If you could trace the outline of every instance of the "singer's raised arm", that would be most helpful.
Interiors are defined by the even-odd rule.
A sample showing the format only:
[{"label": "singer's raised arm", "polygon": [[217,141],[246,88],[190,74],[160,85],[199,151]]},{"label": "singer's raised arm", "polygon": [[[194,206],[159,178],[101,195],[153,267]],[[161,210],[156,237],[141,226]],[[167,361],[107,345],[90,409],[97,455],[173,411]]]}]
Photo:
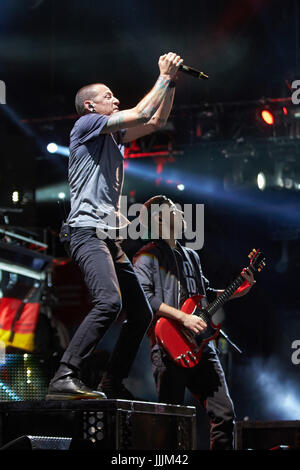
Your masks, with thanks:
[{"label": "singer's raised arm", "polygon": [[152,117],[145,123],[138,126],[127,129],[125,134],[123,138],[123,142],[126,143],[132,141],[156,131],[164,127],[167,121],[171,111],[173,104],[175,92],[175,88],[173,85],[171,89],[169,86],[161,104],[158,109]]},{"label": "singer's raised arm", "polygon": [[153,132],[158,129],[164,126],[169,116],[173,104],[175,87],[170,88],[170,84],[175,76],[180,65],[183,61],[180,57],[174,53],[169,53],[160,57],[159,62],[160,75],[153,88],[134,108],[118,112],[112,114],[100,133],[110,133],[122,129],[127,129],[123,139],[124,142],[128,142]]}]

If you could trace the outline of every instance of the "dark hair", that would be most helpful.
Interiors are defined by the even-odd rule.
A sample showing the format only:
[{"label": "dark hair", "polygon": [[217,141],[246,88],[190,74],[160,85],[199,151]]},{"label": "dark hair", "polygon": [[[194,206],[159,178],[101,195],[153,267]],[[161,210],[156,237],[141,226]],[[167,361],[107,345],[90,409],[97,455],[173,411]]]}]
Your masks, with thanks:
[{"label": "dark hair", "polygon": [[164,204],[168,204],[170,206],[174,204],[171,200],[164,195],[156,195],[147,200],[144,204],[139,216],[139,219],[142,226],[147,227],[148,231],[148,233],[146,233],[147,238],[150,238],[151,230],[152,216],[151,207],[154,203],[155,204],[160,206]]},{"label": "dark hair", "polygon": [[76,95],[75,100],[75,104],[76,110],[79,115],[83,115],[86,111],[84,106],[84,102],[87,100],[92,100],[98,93],[98,89],[96,89],[97,84],[98,85],[103,85],[100,83],[97,83],[93,84],[87,85],[79,89]]}]

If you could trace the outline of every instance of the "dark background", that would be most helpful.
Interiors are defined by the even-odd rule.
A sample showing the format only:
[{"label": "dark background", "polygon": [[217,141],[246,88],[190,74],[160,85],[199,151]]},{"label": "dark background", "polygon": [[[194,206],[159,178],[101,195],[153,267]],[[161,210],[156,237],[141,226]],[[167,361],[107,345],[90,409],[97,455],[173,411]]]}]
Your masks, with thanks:
[{"label": "dark background", "polygon": [[[174,51],[182,56],[186,64],[201,69],[211,77],[201,82],[184,74],[179,75],[174,107],[166,130],[136,143],[142,152],[165,150],[167,155],[126,160],[124,192],[131,202],[143,202],[152,195],[164,193],[179,203],[205,203],[205,244],[200,253],[204,272],[214,287],[226,287],[248,263],[247,255],[252,248],[260,248],[265,252],[267,266],[257,277],[257,283],[248,296],[225,305],[224,328],[243,351],[242,356],[226,346],[222,357],[238,419],[300,419],[299,385],[300,365],[291,363],[292,342],[300,338],[299,323],[300,211],[299,189],[287,185],[268,187],[263,192],[257,188],[255,177],[259,171],[274,173],[278,167],[296,184],[300,184],[299,125],[294,115],[296,106],[291,103],[291,81],[300,79],[299,60],[299,2],[262,0],[154,1],[142,2],[135,0],[109,2],[69,0],[2,0],[0,7],[0,79],[6,83],[6,105],[0,105],[1,166],[0,175],[0,204],[5,207],[23,207],[23,214],[10,216],[10,224],[32,230],[50,243],[48,253],[60,258],[66,256],[55,235],[60,227],[61,215],[57,202],[58,191],[66,191],[68,159],[60,154],[48,154],[46,147],[50,141],[68,147],[69,133],[75,121],[74,99],[77,89],[88,83],[105,82],[120,100],[122,109],[134,106],[152,86],[158,74],[157,60],[162,53]],[[72,332],[87,309],[81,279],[69,266],[69,275],[58,269],[54,276],[60,293],[68,286],[82,289],[84,299],[75,306],[62,301],[53,313]],[[144,398],[155,401],[148,342],[145,338],[128,383]],[[275,114],[275,125],[269,127],[259,119],[259,111],[267,105]],[[110,350],[114,343],[119,325],[106,337],[100,348]],[[10,194],[17,189],[21,193],[21,201],[13,206]],[[127,243],[128,254],[132,256],[139,245]],[[185,191],[177,191],[177,183],[185,184]]]}]

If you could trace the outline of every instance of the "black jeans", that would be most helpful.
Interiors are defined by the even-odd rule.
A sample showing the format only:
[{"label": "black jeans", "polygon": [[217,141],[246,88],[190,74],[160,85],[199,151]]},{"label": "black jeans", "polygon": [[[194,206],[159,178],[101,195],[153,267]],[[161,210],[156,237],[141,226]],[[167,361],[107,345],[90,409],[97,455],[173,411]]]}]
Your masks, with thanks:
[{"label": "black jeans", "polygon": [[229,450],[233,448],[233,432],[235,417],[234,407],[230,397],[223,370],[218,357],[214,349],[208,345],[204,349],[202,357],[198,365],[189,369],[182,368],[169,359],[165,352],[156,345],[152,348],[151,355],[153,371],[159,402],[179,404],[184,404],[185,387],[187,387],[199,403],[205,407],[210,421],[210,450],[224,449]]},{"label": "black jeans", "polygon": [[72,228],[71,232],[70,251],[72,258],[80,267],[91,296],[93,307],[76,331],[61,360],[65,364],[80,368],[83,361],[91,355],[97,344],[117,317],[123,306],[126,311],[126,320],[122,325],[120,335],[110,359],[107,371],[116,377],[121,379],[127,377],[131,366],[134,360],[141,341],[152,319],[152,311],[149,303],[138,280],[131,263],[121,248],[118,242],[110,239],[102,240],[98,239],[95,228]]}]

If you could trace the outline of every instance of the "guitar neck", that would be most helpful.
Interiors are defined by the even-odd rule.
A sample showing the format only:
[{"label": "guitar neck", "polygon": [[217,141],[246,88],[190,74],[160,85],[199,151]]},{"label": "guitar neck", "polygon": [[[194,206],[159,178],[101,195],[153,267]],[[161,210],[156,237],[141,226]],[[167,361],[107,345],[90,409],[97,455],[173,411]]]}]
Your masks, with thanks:
[{"label": "guitar neck", "polygon": [[224,305],[238,288],[242,285],[245,280],[242,276],[241,273],[224,292],[220,295],[210,304],[205,309],[211,318],[212,317],[216,311]]}]

